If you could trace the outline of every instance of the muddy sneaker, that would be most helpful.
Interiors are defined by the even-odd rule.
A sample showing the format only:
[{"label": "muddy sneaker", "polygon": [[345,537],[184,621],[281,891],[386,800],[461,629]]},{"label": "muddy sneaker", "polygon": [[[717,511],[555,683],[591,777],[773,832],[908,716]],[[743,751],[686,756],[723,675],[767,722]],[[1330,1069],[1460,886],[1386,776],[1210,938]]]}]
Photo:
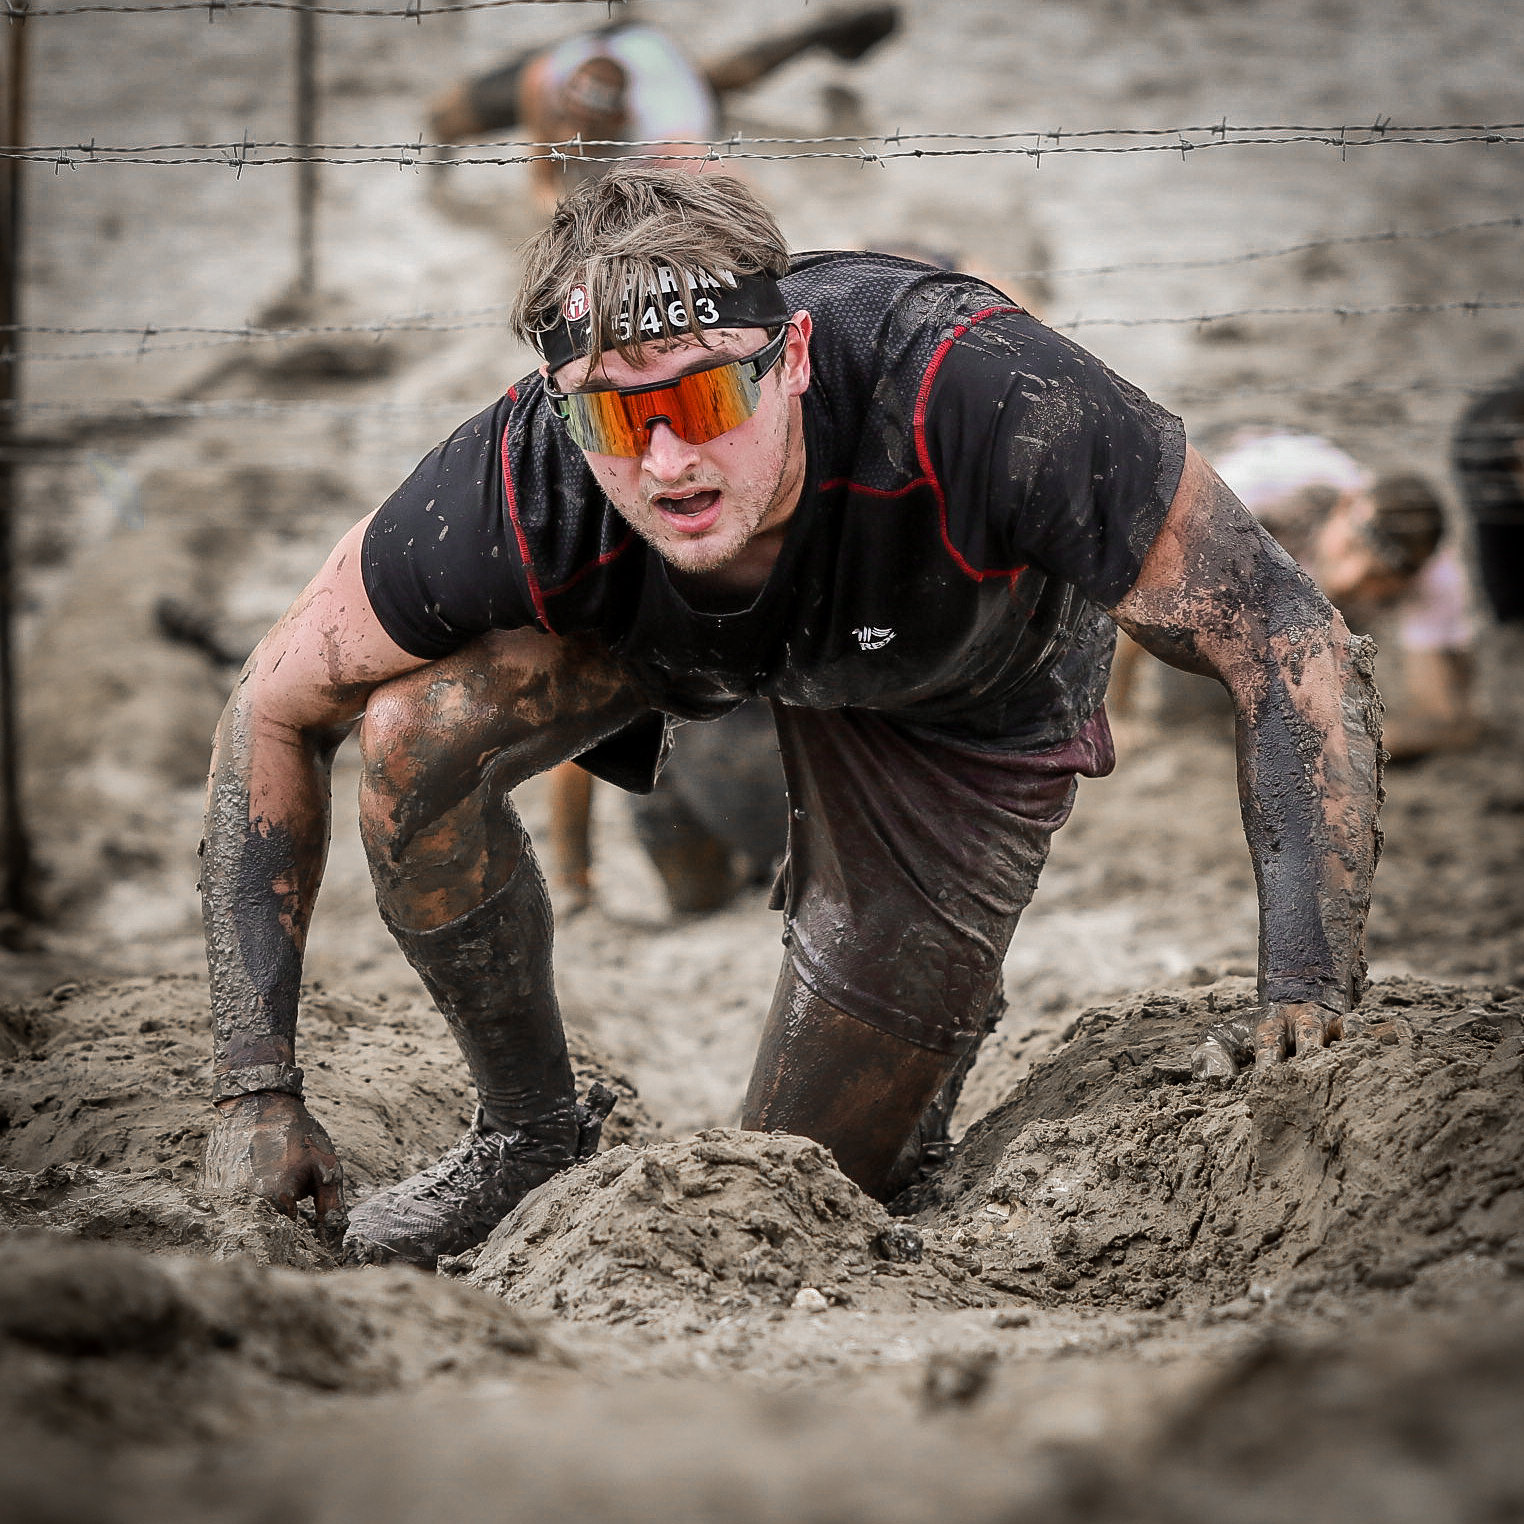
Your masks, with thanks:
[{"label": "muddy sneaker", "polygon": [[441,1256],[459,1254],[483,1241],[525,1195],[552,1175],[595,1152],[603,1123],[615,1103],[614,1093],[596,1082],[576,1108],[578,1131],[576,1150],[558,1159],[546,1159],[543,1144],[533,1143],[521,1130],[504,1133],[487,1127],[479,1106],[468,1134],[435,1164],[396,1185],[376,1193],[352,1209],[343,1245],[345,1258],[358,1264],[402,1262],[433,1270]]}]

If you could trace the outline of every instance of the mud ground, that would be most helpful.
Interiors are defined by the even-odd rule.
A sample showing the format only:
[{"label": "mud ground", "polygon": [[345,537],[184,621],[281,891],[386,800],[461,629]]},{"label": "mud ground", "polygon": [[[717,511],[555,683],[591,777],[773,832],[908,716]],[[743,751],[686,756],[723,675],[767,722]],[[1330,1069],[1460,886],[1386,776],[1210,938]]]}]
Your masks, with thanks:
[{"label": "mud ground", "polygon": [[[249,647],[337,539],[450,427],[531,363],[495,326],[529,222],[517,169],[324,167],[317,325],[434,313],[462,328],[197,349],[144,326],[237,326],[290,305],[290,170],[78,165],[29,172],[26,319],[39,325],[134,328],[135,336],[36,337],[24,381],[36,446],[20,481],[25,764],[45,919],[0,956],[0,1490],[8,1517],[56,1521],[611,1517],[632,1520],[1491,1520],[1524,1517],[1524,882],[1523,647],[1484,626],[1477,657],[1489,731],[1475,752],[1391,769],[1373,920],[1368,1032],[1312,1061],[1220,1089],[1190,1081],[1186,1055],[1201,1026],[1252,1001],[1255,906],[1224,721],[1200,695],[1151,676],[1113,778],[1087,783],[1006,962],[1010,1013],[970,1080],[949,1170],[892,1214],[861,1196],[811,1144],[732,1129],[779,953],[777,919],[752,890],[714,917],[673,918],[613,791],[597,794],[595,904],[558,924],[560,986],[579,1069],[621,1092],[602,1154],[538,1191],[488,1242],[437,1275],[339,1269],[312,1225],[196,1189],[209,1050],[194,882],[201,776],[231,669],[158,633],[160,600],[178,601],[228,653]],[[1518,214],[1519,147],[1333,149],[1311,145],[1198,153],[751,163],[798,247],[907,240],[960,251],[1058,323],[1294,306],[1362,308],[1521,299],[1518,228],[1319,248],[1191,270],[1155,266],[1397,229],[1439,230]],[[1283,0],[1230,8],[1101,0],[1061,7],[909,0],[905,36],[856,70],[802,60],[737,105],[747,135],[1333,122],[1494,123],[1518,120],[1519,39],[1484,2]],[[1524,360],[1517,311],[1484,309],[1077,328],[1076,336],[1179,412],[1206,446],[1241,422],[1313,426],[1372,462],[1445,476],[1446,434],[1465,392]],[[301,1041],[313,1106],[341,1147],[353,1199],[433,1158],[463,1127],[471,1101],[438,1019],[377,921],[353,827],[354,757],[337,767],[334,844],[310,954]],[[288,137],[288,15],[36,18],[34,142],[165,143]],[[408,141],[431,91],[500,52],[577,26],[569,5],[393,21],[323,21],[324,141]],[[652,6],[701,55],[803,14],[793,0],[734,7]],[[150,421],[133,402],[174,397],[195,415]],[[1400,709],[1402,667],[1387,651],[1380,680]],[[544,829],[542,789],[520,798],[531,831]]]}]

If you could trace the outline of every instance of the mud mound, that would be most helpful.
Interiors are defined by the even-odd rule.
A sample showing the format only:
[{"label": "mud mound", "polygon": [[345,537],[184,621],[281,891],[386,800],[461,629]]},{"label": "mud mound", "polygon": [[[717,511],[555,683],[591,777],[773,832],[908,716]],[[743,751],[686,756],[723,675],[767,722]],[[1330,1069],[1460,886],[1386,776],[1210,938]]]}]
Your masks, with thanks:
[{"label": "mud mound", "polygon": [[48,1233],[19,1233],[0,1241],[0,1361],[7,1372],[0,1396],[6,1432],[43,1430],[97,1443],[180,1442],[236,1436],[252,1421],[288,1415],[294,1403],[326,1393],[371,1394],[416,1385],[434,1375],[502,1377],[531,1356],[561,1359],[521,1315],[486,1296],[404,1270],[320,1276],[144,1254],[115,1245],[82,1244]]},{"label": "mud mound", "polygon": [[1190,1080],[1188,1054],[1202,1028],[1223,1013],[1252,1005],[1248,981],[1226,981],[1207,990],[1147,997],[1085,1012],[1067,1045],[1037,1067],[1008,1101],[971,1128],[939,1186],[943,1204],[921,1210],[935,1247],[956,1251],[964,1268],[988,1285],[1048,1301],[1158,1306],[1168,1301],[1305,1300],[1316,1292],[1399,1287],[1461,1255],[1479,1256],[1498,1277],[1524,1265],[1524,991],[1469,989],[1404,978],[1379,984],[1366,999],[1369,1034],[1263,1074],[1249,1072],[1227,1090]]},{"label": "mud mound", "polygon": [[101,1240],[145,1250],[187,1253],[214,1259],[238,1258],[258,1265],[310,1269],[333,1269],[338,1261],[305,1220],[290,1219],[262,1200],[204,1194],[164,1175],[99,1171],[68,1164],[51,1166],[32,1175],[0,1169],[0,1229],[46,1229],[84,1239]]},{"label": "mud mound", "polygon": [[557,1311],[570,1318],[695,1332],[730,1314],[789,1306],[806,1291],[800,1306],[833,1304],[863,1310],[908,1310],[919,1305],[962,1307],[996,1301],[958,1267],[923,1254],[918,1233],[898,1223],[840,1173],[823,1147],[804,1139],[716,1129],[642,1151],[618,1147],[534,1191],[480,1248],[451,1263],[471,1281],[519,1306]]},{"label": "mud mound", "polygon": [[[167,976],[61,988],[45,1001],[0,1012],[0,1085],[0,1167],[30,1173],[64,1161],[111,1171],[148,1172],[188,1188],[194,1186],[207,1127],[211,1043],[204,981]],[[404,1176],[437,1158],[468,1126],[472,1103],[465,1070],[440,1018],[426,1002],[344,997],[312,985],[304,993],[300,1043],[309,1103],[336,1140],[352,1197]],[[571,1037],[572,1057],[583,1085],[600,1079],[620,1096],[605,1132],[609,1144],[647,1140],[657,1132],[630,1085],[581,1039]]]}]

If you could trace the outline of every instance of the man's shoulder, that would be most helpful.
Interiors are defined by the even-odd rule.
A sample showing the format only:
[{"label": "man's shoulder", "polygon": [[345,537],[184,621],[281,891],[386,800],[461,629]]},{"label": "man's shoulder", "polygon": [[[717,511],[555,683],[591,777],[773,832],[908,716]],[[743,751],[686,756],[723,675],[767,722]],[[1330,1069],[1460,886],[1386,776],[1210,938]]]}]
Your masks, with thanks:
[{"label": "man's shoulder", "polygon": [[1017,306],[982,279],[950,267],[883,251],[821,250],[796,253],[781,283],[787,298],[810,311],[816,322],[850,324],[860,331],[877,331],[886,325],[907,323],[918,329],[956,321],[991,305]]},{"label": "man's shoulder", "polygon": [[910,406],[939,351],[961,328],[995,311],[1021,314],[1016,304],[978,278],[901,256],[873,251],[813,251],[796,255],[781,284],[789,304],[808,311],[812,319],[811,356],[820,391],[832,394],[833,412],[847,407],[852,394],[892,407]]},{"label": "man's shoulder", "polygon": [[501,522],[521,553],[544,554],[553,540],[557,560],[573,554],[586,535],[573,530],[584,519],[591,523],[590,537],[597,541],[606,503],[582,455],[552,416],[538,375],[531,375],[512,387],[446,437],[420,465],[402,491],[444,519],[465,520],[481,516]]}]

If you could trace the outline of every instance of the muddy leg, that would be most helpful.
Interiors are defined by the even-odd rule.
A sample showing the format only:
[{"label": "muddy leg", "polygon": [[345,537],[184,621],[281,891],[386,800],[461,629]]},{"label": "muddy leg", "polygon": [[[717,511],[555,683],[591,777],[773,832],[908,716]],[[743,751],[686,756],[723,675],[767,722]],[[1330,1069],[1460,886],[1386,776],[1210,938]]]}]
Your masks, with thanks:
[{"label": "muddy leg", "polygon": [[1008,1009],[1003,988],[997,988],[990,1002],[980,1030],[948,1074],[942,1085],[924,1109],[888,1173],[885,1189],[886,1200],[932,1178],[953,1153],[952,1120],[965,1085],[985,1039],[994,1032]]},{"label": "muddy leg", "polygon": [[704,74],[718,95],[749,88],[779,67],[814,47],[821,46],[843,61],[856,61],[896,29],[899,15],[893,5],[881,4],[850,8],[757,43],[704,65]]},{"label": "muddy leg", "polygon": [[930,1050],[870,1026],[827,1003],[804,985],[791,965],[785,965],[765,1024],[742,1113],[741,1126],[749,1130],[793,1133],[812,1138],[831,1150],[842,1172],[873,1196],[885,1200],[901,1186],[893,1169],[917,1124],[960,1063],[961,1054]]},{"label": "muddy leg", "polygon": [[1007,753],[927,740],[862,711],[815,711],[775,706],[791,805],[789,853],[783,884],[788,953],[747,1096],[743,1126],[803,1132],[832,1148],[843,1170],[871,1193],[886,1197],[909,1182],[922,1160],[916,1140],[941,1134],[972,1055],[998,1008],[1004,954],[1047,856],[1051,835],[1068,818],[1078,774],[1101,776],[1113,763],[1109,732],[1099,712],[1071,741],[1042,753]]},{"label": "muddy leg", "polygon": [[590,839],[593,777],[573,762],[563,762],[552,769],[549,778],[550,837],[554,861],[554,880],[565,896],[568,910],[584,909],[591,900],[591,841]]},{"label": "muddy leg", "polygon": [[362,832],[383,917],[442,1012],[466,1059],[480,1102],[472,1132],[435,1167],[367,1200],[353,1211],[346,1246],[355,1258],[428,1264],[478,1243],[529,1189],[594,1147],[601,1114],[577,1105],[552,976],[552,924],[544,881],[509,791],[530,775],[583,750],[644,713],[646,705],[621,670],[594,646],[523,631],[483,636],[456,655],[377,689],[363,721]]},{"label": "muddy leg", "polygon": [[631,799],[633,820],[638,839],[662,879],[672,911],[679,914],[696,914],[718,910],[730,901],[739,885],[728,845],[704,826],[675,789],[663,780],[650,795]]}]

